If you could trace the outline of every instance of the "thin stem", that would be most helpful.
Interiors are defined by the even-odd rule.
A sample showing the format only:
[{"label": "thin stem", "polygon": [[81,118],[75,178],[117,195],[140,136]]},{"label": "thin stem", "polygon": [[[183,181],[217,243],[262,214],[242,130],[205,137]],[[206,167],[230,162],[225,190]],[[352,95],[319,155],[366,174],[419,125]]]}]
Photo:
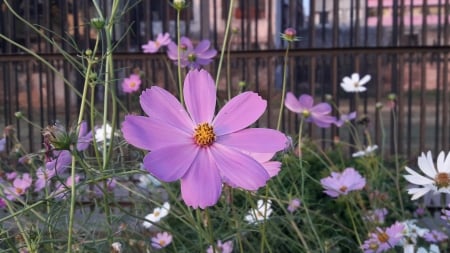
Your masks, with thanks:
[{"label": "thin stem", "polygon": [[352,225],[354,232],[355,235],[358,242],[359,246],[362,246],[362,242],[359,236],[353,215],[349,204],[348,199],[345,200],[348,214],[350,217]]},{"label": "thin stem", "polygon": [[222,45],[221,54],[219,60],[218,69],[217,71],[215,83],[216,83],[216,90],[217,88],[219,83],[221,70],[224,56],[225,51],[227,44],[228,39],[228,35],[232,18],[233,7],[234,5],[234,0],[230,0],[229,2],[229,6],[227,20],[226,26],[225,28],[224,41]]},{"label": "thin stem", "polygon": [[180,21],[180,16],[181,10],[177,8],[177,18],[176,22],[177,28],[177,46],[178,44],[177,51],[178,55],[177,62],[178,78],[179,94],[179,98],[182,105],[184,104],[183,89],[182,83],[181,68],[181,40]]},{"label": "thin stem", "polygon": [[284,59],[283,73],[282,90],[280,105],[278,121],[277,122],[277,130],[280,130],[282,117],[283,113],[285,96],[286,90],[286,82],[287,74],[288,56],[290,44],[288,42],[286,49]]},{"label": "thin stem", "polygon": [[231,40],[228,42],[227,57],[227,96],[229,101],[231,98],[231,84],[232,80],[231,75],[230,57],[231,47],[231,43],[230,43],[233,37],[233,33],[232,33],[229,40]]},{"label": "thin stem", "polygon": [[214,253],[216,253],[216,246],[214,241],[214,237],[212,223],[209,214],[208,209],[207,207],[204,211],[205,217],[206,217],[206,221],[208,229],[209,238],[211,246],[212,246],[213,252]]},{"label": "thin stem", "polygon": [[398,151],[397,134],[398,136],[397,129],[397,119],[395,111],[395,107],[393,110],[392,108],[393,122],[394,127],[393,130],[394,152],[395,165],[396,169],[395,183],[399,201],[400,208],[402,212],[403,216],[405,214],[402,196],[401,192],[400,179],[400,173],[399,158]]},{"label": "thin stem", "polygon": [[67,247],[67,251],[68,253],[72,252],[73,229],[74,221],[75,204],[76,198],[76,192],[75,171],[75,159],[73,155],[72,154],[71,173],[71,180],[72,180],[70,189],[71,189],[70,207],[69,214],[68,237],[67,242],[68,246]]},{"label": "thin stem", "polygon": [[[31,252],[35,252],[33,251],[32,250],[31,245],[29,240],[28,235],[24,230],[21,224],[23,223],[16,217],[18,216],[13,216],[13,218],[15,222],[16,223],[21,235],[24,240],[26,245],[27,245],[27,250],[30,250]],[[9,212],[12,213],[13,211],[13,210],[9,201],[5,201]]]}]

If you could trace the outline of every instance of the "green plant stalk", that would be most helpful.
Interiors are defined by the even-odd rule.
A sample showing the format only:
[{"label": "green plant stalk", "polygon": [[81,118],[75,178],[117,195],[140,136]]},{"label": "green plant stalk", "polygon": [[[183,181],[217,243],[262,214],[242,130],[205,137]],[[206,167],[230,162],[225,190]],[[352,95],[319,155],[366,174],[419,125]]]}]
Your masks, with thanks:
[{"label": "green plant stalk", "polygon": [[264,253],[264,249],[266,244],[268,245],[268,248],[270,252],[271,250],[268,244],[266,236],[266,217],[268,206],[269,191],[269,187],[267,183],[265,187],[264,204],[264,216],[263,223],[261,227],[261,235],[260,252],[263,253]]},{"label": "green plant stalk", "polygon": [[[29,240],[28,235],[23,228],[21,224],[22,224],[22,222],[18,220],[17,216],[13,216],[13,218],[18,228],[21,235],[24,240],[28,250],[32,253],[34,253],[34,251],[32,249],[31,244]],[[6,204],[9,212],[12,213],[13,213],[13,210],[9,202],[10,201],[5,201]]]},{"label": "green plant stalk", "polygon": [[301,117],[298,134],[298,145],[299,165],[301,173],[301,194],[303,201],[302,205],[303,205],[306,214],[307,220],[310,225],[312,231],[320,247],[321,251],[321,252],[325,252],[321,241],[319,236],[318,235],[313,222],[312,222],[306,202],[305,193],[304,188],[305,190],[305,172],[303,167],[302,158],[302,153],[301,149],[302,143],[302,133],[304,121],[304,117]]},{"label": "green plant stalk", "polygon": [[207,224],[208,232],[210,243],[212,247],[213,251],[213,253],[216,253],[216,246],[214,241],[214,237],[212,223],[208,210],[208,208],[205,208],[204,212],[206,219]]},{"label": "green plant stalk", "polygon": [[[231,100],[231,84],[232,80],[231,75],[230,57],[231,47],[231,43],[230,43],[233,38],[233,33],[232,33],[229,40],[228,44],[227,53],[227,94],[228,100]],[[216,83],[217,85],[217,82]]]},{"label": "green plant stalk", "polygon": [[224,41],[222,45],[221,54],[219,60],[215,83],[216,83],[216,90],[217,88],[219,83],[221,70],[224,56],[225,50],[227,46],[228,36],[229,31],[232,18],[232,13],[234,4],[234,0],[230,0],[229,2],[229,6],[227,20],[226,26],[225,28]]},{"label": "green plant stalk", "polygon": [[401,192],[400,179],[400,172],[399,159],[398,150],[397,135],[398,137],[397,119],[396,114],[394,109],[392,109],[393,121],[394,128],[393,130],[394,150],[394,155],[396,171],[395,182],[397,192],[401,211],[403,216],[405,215],[404,206]]},{"label": "green plant stalk", "polygon": [[[76,171],[75,162],[75,157],[72,153],[71,174],[72,178],[70,206],[69,213],[68,241],[68,245],[67,252],[71,252],[72,241],[73,233],[74,216],[75,208],[76,194],[75,169]],[[93,63],[92,59],[88,59],[87,67],[85,75],[85,80],[84,80],[82,97],[80,111],[78,117],[76,131],[76,135],[77,137],[79,132],[81,123],[83,119],[85,107],[87,100],[86,100],[89,83],[89,79],[91,72]],[[98,44],[98,35],[96,41],[96,47]],[[95,55],[95,48],[92,55]]]},{"label": "green plant stalk", "polygon": [[288,43],[287,47],[286,48],[284,59],[283,74],[282,87],[282,91],[280,104],[279,115],[277,123],[277,130],[280,130],[281,126],[281,122],[283,114],[284,104],[286,89],[287,70],[288,60],[288,56],[290,44]]},{"label": "green plant stalk", "polygon": [[302,243],[304,245],[306,252],[310,253],[311,251],[302,233],[298,227],[292,219],[291,217],[290,219],[290,223],[295,232]]},{"label": "green plant stalk", "polygon": [[181,10],[177,8],[177,17],[176,21],[177,31],[177,51],[178,55],[177,60],[178,81],[179,97],[181,104],[184,105],[183,89],[181,71],[181,40],[180,21],[180,16]]},{"label": "green plant stalk", "polygon": [[[55,248],[53,242],[53,232],[52,225],[51,225],[49,220],[50,218],[51,206],[50,202],[46,202],[46,209],[48,217],[47,218],[48,230],[50,241],[50,247],[53,253]],[[49,192],[48,185],[46,185],[44,189],[45,199],[49,198]]]},{"label": "green plant stalk", "polygon": [[346,201],[345,199],[348,214],[350,217],[352,225],[354,232],[355,235],[359,246],[361,247],[363,245],[358,233],[354,218],[347,198]]},{"label": "green plant stalk", "polygon": [[72,251],[73,231],[74,220],[75,206],[76,197],[75,176],[76,176],[75,171],[75,160],[74,155],[72,155],[71,172],[71,176],[72,184],[70,190],[71,188],[71,196],[70,201],[69,218],[68,233],[67,246],[67,253],[73,252]]}]

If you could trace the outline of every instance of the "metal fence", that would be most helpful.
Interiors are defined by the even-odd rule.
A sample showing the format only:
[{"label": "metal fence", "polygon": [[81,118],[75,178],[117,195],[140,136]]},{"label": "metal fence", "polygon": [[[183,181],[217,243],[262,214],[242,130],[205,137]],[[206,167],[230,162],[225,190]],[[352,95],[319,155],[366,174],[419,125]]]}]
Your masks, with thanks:
[{"label": "metal fence", "polygon": [[[229,92],[234,96],[239,90],[238,82],[246,82],[245,89],[257,91],[268,100],[269,108],[258,124],[275,128],[279,108],[282,66],[285,45],[278,35],[287,27],[295,27],[303,39],[293,44],[289,54],[288,89],[299,95],[303,93],[313,94],[317,101],[324,99],[330,93],[343,113],[355,109],[354,96],[341,91],[339,84],[343,77],[355,72],[372,75],[372,80],[368,85],[368,92],[362,94],[361,114],[365,113],[371,122],[368,128],[373,137],[373,143],[388,143],[387,154],[392,152],[397,142],[399,151],[409,157],[428,149],[436,151],[449,148],[448,55],[450,47],[448,38],[450,9],[449,0],[416,0],[384,1],[380,0],[316,1],[234,0],[231,28],[235,31],[230,40],[230,60],[225,62],[219,86],[219,99],[224,100]],[[50,63],[58,72],[53,71],[40,61],[5,40],[0,40],[0,102],[1,126],[13,124],[17,128],[19,137],[30,152],[41,148],[41,139],[39,130],[15,118],[14,113],[19,110],[32,121],[41,126],[45,126],[58,120],[69,126],[74,122],[80,100],[62,77],[77,90],[81,90],[83,78],[76,70],[58,51],[58,47],[43,38],[40,33],[47,35],[62,49],[74,56],[92,46],[92,32],[89,21],[95,14],[91,1],[21,1],[1,2],[0,33],[32,50]],[[148,55],[140,53],[140,46],[160,32],[167,31],[174,37],[176,31],[173,11],[167,1],[125,1],[121,7],[124,12],[114,31],[114,37],[118,45],[115,58],[117,94],[129,112],[139,112],[135,96],[122,94],[119,88],[122,79],[137,69],[144,74],[144,88],[153,85],[161,85],[174,92],[177,88],[171,77],[174,67],[167,64],[165,54]],[[192,0],[182,17],[181,32],[196,40],[210,39],[217,50],[221,49],[230,0],[216,0],[208,1]],[[344,131],[334,128],[323,130],[310,127],[307,132],[315,138],[334,140],[338,136],[345,140]],[[299,123],[294,114],[284,112],[283,130],[294,135]],[[19,15],[34,24],[39,33],[25,25],[5,7],[8,2]],[[397,95],[396,105],[393,110],[388,109],[386,97],[390,92]],[[231,91],[226,89],[227,65],[231,71]],[[375,102],[384,102],[386,106],[377,114]],[[214,76],[217,72],[217,60],[208,69]],[[105,0],[98,3],[107,10],[112,1]]]}]

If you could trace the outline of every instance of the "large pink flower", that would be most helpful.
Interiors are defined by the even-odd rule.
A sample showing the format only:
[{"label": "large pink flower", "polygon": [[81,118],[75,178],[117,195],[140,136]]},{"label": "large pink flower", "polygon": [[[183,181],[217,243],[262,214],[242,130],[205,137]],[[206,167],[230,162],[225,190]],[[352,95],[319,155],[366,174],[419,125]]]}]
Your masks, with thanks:
[{"label": "large pink flower", "polygon": [[280,132],[272,129],[256,128],[245,129],[253,123],[262,115],[268,103],[254,92],[244,92],[231,100],[214,116],[216,104],[216,89],[212,77],[204,70],[192,70],[187,74],[184,84],[184,95],[187,111],[183,107],[172,94],[161,88],[155,86],[144,91],[140,97],[140,102],[143,110],[149,117],[128,115],[122,126],[124,138],[132,145],[147,150],[151,150],[144,159],[144,165],[147,170],[160,180],[169,182],[181,179],[181,188],[182,196],[186,204],[195,208],[203,208],[214,205],[220,197],[223,180],[235,186],[248,190],[256,190],[265,185],[270,176],[268,170],[261,161],[266,159],[254,158],[250,153],[274,153],[285,148],[287,141],[286,136]]}]

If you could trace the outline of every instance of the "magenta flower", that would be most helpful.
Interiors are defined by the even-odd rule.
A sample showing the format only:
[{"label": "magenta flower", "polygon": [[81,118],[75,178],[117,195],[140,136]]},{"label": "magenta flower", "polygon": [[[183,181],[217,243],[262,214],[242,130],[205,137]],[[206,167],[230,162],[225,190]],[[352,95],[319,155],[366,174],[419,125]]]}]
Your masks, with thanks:
[{"label": "magenta flower", "polygon": [[17,176],[18,175],[17,172],[13,171],[12,172],[6,173],[6,180],[11,181],[13,181]]},{"label": "magenta flower", "polygon": [[341,114],[339,120],[337,120],[333,123],[338,127],[339,127],[343,126],[345,123],[349,123],[352,120],[356,118],[356,111],[355,111],[348,114]]},{"label": "magenta flower", "polygon": [[135,74],[131,74],[128,78],[124,78],[123,82],[122,83],[122,88],[123,92],[128,93],[132,93],[138,90],[139,90],[141,84],[141,80],[139,75]]},{"label": "magenta flower", "polygon": [[171,44],[170,34],[168,33],[163,33],[165,34],[160,33],[159,35],[158,33],[156,40],[154,41],[150,40],[147,44],[141,46],[144,53],[155,53],[163,46],[167,46],[170,42]]},{"label": "magenta flower", "polygon": [[25,173],[21,176],[19,176],[15,178],[12,184],[12,186],[6,188],[5,191],[6,198],[10,200],[14,200],[15,199],[22,195],[24,195],[32,183],[32,179],[29,174],[30,173]]},{"label": "magenta flower", "polygon": [[182,197],[188,206],[204,208],[215,204],[220,197],[224,178],[234,186],[249,190],[256,190],[265,185],[270,176],[263,164],[247,153],[274,153],[284,149],[287,142],[286,136],[282,133],[273,129],[257,128],[244,129],[252,124],[262,115],[268,103],[254,92],[244,92],[230,100],[214,118],[214,113],[216,105],[216,89],[212,77],[204,70],[192,70],[187,74],[184,84],[184,95],[187,111],[183,107],[172,94],[161,88],[155,86],[144,91],[140,97],[140,101],[143,111],[150,117],[127,115],[121,129],[127,142],[139,148],[152,151],[143,159],[144,167],[159,180],[169,182],[181,179],[181,189]]},{"label": "magenta flower", "polygon": [[78,151],[82,151],[86,150],[89,146],[89,145],[93,138],[92,131],[89,131],[88,133],[88,126],[87,122],[83,121],[84,122],[81,122],[78,136],[77,145],[77,149]]},{"label": "magenta flower", "polygon": [[423,235],[423,237],[427,242],[434,243],[438,243],[444,241],[448,239],[448,236],[444,233],[440,231],[436,230],[431,230]]},{"label": "magenta flower", "polygon": [[211,44],[209,40],[203,40],[194,48],[192,43],[190,39],[186,37],[182,37],[180,40],[180,56],[178,56],[178,48],[176,44],[172,41],[168,46],[168,57],[176,64],[178,64],[178,57],[180,57],[180,63],[181,67],[188,67],[191,69],[197,69],[203,66],[207,65],[212,62],[217,53],[216,49],[209,49]]},{"label": "magenta flower", "polygon": [[46,168],[42,167],[41,167],[37,169],[36,174],[37,178],[34,183],[34,191],[37,192],[41,191],[47,184],[51,178],[52,178],[56,175],[56,171],[55,167]]},{"label": "magenta flower", "polygon": [[324,128],[330,127],[333,122],[334,124],[336,120],[335,117],[328,115],[332,112],[332,107],[327,103],[323,102],[316,105],[314,105],[313,97],[305,94],[300,96],[298,101],[292,92],[288,92],[286,96],[285,105],[290,111],[301,114],[307,122],[312,122],[319,127]]},{"label": "magenta flower", "polygon": [[150,240],[152,241],[151,243],[153,247],[159,249],[163,248],[167,246],[171,243],[172,239],[172,235],[167,232],[161,232],[163,233],[158,233]]},{"label": "magenta flower", "polygon": [[369,237],[362,246],[362,249],[367,253],[378,253],[383,252],[389,249],[393,248],[402,240],[403,236],[404,225],[399,222],[397,222],[384,230],[378,227],[376,228],[376,232],[370,233]]},{"label": "magenta flower", "polygon": [[60,174],[64,172],[67,167],[71,164],[72,160],[72,156],[70,152],[66,150],[62,151],[56,151],[54,152],[55,158],[46,163],[46,165],[45,165],[47,170],[56,170],[56,173]]},{"label": "magenta flower", "polygon": [[346,195],[350,192],[356,190],[361,190],[365,186],[366,182],[365,178],[364,178],[353,168],[346,168],[342,173],[334,172],[331,173],[331,176],[321,179],[321,184],[325,189],[325,193],[332,197],[338,197],[341,195]]},{"label": "magenta flower", "polygon": [[233,243],[232,241],[228,241],[224,243],[223,244],[221,240],[218,240],[216,246],[216,251],[213,250],[213,246],[211,244],[208,248],[206,252],[209,253],[217,252],[224,253],[232,253],[233,249]]}]

